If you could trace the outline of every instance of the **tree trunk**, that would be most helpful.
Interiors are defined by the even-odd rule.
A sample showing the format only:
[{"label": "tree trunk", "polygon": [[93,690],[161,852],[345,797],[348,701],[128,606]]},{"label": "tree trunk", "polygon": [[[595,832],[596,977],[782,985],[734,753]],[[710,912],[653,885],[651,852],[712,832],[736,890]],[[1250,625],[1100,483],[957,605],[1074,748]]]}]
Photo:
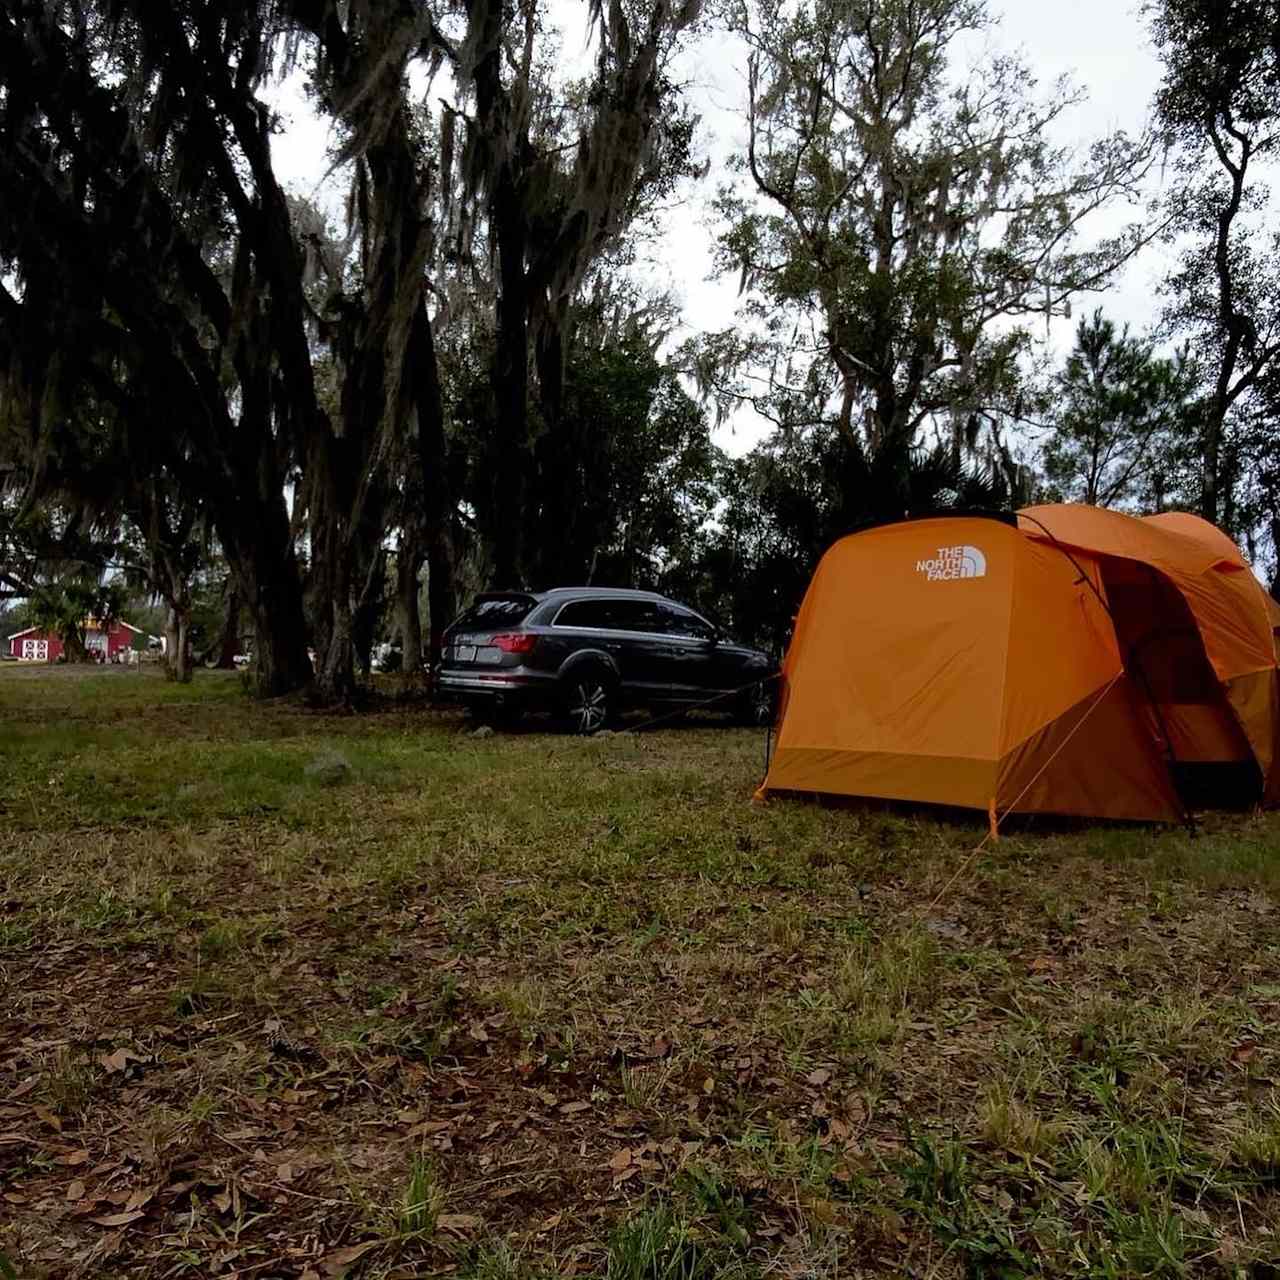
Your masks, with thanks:
[{"label": "tree trunk", "polygon": [[387,569],[385,552],[378,548],[373,554],[371,562],[362,575],[364,587],[353,603],[351,624],[353,661],[365,678],[371,674],[373,651],[377,626],[385,604],[385,582]]},{"label": "tree trunk", "polygon": [[355,688],[354,663],[353,624],[350,596],[344,574],[336,575],[340,580],[340,589],[335,590],[332,602],[332,624],[327,650],[321,657],[316,683],[324,701],[336,704],[349,702]]},{"label": "tree trunk", "polygon": [[428,660],[433,671],[440,664],[443,632],[456,614],[456,592],[452,532],[455,506],[450,482],[448,444],[444,431],[443,401],[432,328],[424,300],[416,310],[410,336],[409,359],[415,381],[414,394],[418,420],[417,443],[423,495],[422,523],[426,531],[428,576]]},{"label": "tree trunk", "polygon": [[250,547],[244,555],[233,561],[241,592],[254,625],[253,667],[256,693],[261,697],[274,697],[301,689],[313,680],[313,672],[307,652],[301,585],[291,544],[284,555],[272,556],[264,538]]},{"label": "tree trunk", "polygon": [[295,617],[285,618],[266,599],[249,608],[254,621],[255,641],[253,659],[256,694],[261,697],[274,697],[304,688],[314,679],[314,673],[305,646],[305,637],[300,606]]},{"label": "tree trunk", "polygon": [[[348,703],[354,692],[353,609],[352,590],[353,554],[349,539],[341,528],[338,514],[342,501],[332,492],[312,489],[309,516],[311,550],[311,572],[308,587],[316,655],[315,690],[322,702],[339,705]],[[313,472],[328,474],[327,458],[318,456],[313,461]]]},{"label": "tree trunk", "polygon": [[419,572],[423,558],[415,539],[405,536],[397,554],[396,565],[396,585],[398,620],[402,649],[402,671],[408,675],[419,675],[423,670],[422,628],[419,604]]},{"label": "tree trunk", "polygon": [[471,21],[479,53],[473,71],[479,124],[501,156],[500,168],[489,198],[490,224],[497,247],[499,268],[494,375],[496,398],[495,453],[486,530],[493,557],[495,586],[505,588],[522,586],[524,573],[524,482],[530,459],[528,411],[528,347],[529,285],[526,268],[527,229],[521,206],[521,184],[531,157],[526,128],[517,118],[502,76],[506,18],[503,5],[495,0],[478,0],[471,8]]},{"label": "tree trunk", "polygon": [[1218,291],[1219,324],[1225,343],[1216,373],[1215,384],[1202,439],[1202,479],[1200,515],[1215,525],[1220,521],[1221,493],[1220,455],[1226,417],[1232,402],[1232,385],[1244,333],[1244,320],[1236,306],[1236,282],[1231,252],[1231,243],[1234,221],[1242,206],[1250,151],[1246,142],[1238,163],[1232,163],[1222,148],[1211,120],[1210,130],[1221,161],[1231,180],[1230,197],[1217,214],[1214,259]]},{"label": "tree trunk", "polygon": [[1235,539],[1237,533],[1238,511],[1237,489],[1239,468],[1238,463],[1238,452],[1232,445],[1225,450],[1219,450],[1218,474],[1219,478],[1217,498],[1218,515],[1216,523]]},{"label": "tree trunk", "polygon": [[564,319],[558,315],[543,319],[547,331],[543,333],[538,344],[537,359],[539,400],[545,426],[553,432],[560,426],[563,414],[565,371],[564,343],[562,333]]},{"label": "tree trunk", "polygon": [[77,627],[70,627],[62,633],[63,651],[63,659],[68,663],[86,663],[92,660],[81,632]]},{"label": "tree trunk", "polygon": [[495,199],[495,224],[498,239],[500,272],[495,365],[497,451],[491,519],[495,588],[516,588],[525,584],[524,544],[527,478],[531,454],[528,417],[528,305],[525,266],[525,229],[516,204],[517,198],[511,178],[507,176],[499,184]]},{"label": "tree trunk", "polygon": [[234,459],[239,498],[224,490],[214,511],[214,524],[243,606],[252,621],[254,636],[253,667],[255,691],[259,697],[276,697],[297,691],[312,683],[313,673],[307,650],[307,632],[301,576],[294,545],[294,534],[285,504],[284,484],[273,441],[261,441],[255,462],[251,462],[252,453]]},{"label": "tree trunk", "polygon": [[190,652],[189,609],[171,604],[167,610],[165,632],[166,637],[165,666],[166,678],[181,683],[189,683],[192,678]]},{"label": "tree trunk", "polygon": [[221,637],[218,647],[216,666],[220,669],[234,669],[234,658],[240,651],[240,628],[241,596],[233,577],[229,578],[225,588],[225,614]]},{"label": "tree trunk", "polygon": [[[1221,407],[1224,397],[1220,390],[1214,397],[1201,439],[1201,490],[1199,515],[1212,524],[1218,525],[1220,500],[1219,490],[1221,442],[1226,409]],[[1225,374],[1220,379],[1220,384],[1225,382]]]},{"label": "tree trunk", "polygon": [[1272,551],[1275,558],[1269,589],[1272,598],[1280,602],[1280,517],[1274,516],[1270,520],[1270,528],[1272,543]]},{"label": "tree trunk", "polygon": [[448,536],[446,531],[434,539],[428,551],[428,661],[433,672],[439,667],[442,657],[444,632],[458,612],[453,552]]},{"label": "tree trunk", "polygon": [[[601,494],[588,491],[592,473],[593,441],[582,434],[591,427],[565,412],[565,356],[560,328],[554,328],[540,337],[537,346],[539,437],[534,447],[526,491],[525,512],[527,552],[524,565],[526,585],[545,586],[583,581],[591,563],[591,551],[602,539],[602,519],[607,530],[616,520],[614,511],[601,512]],[[559,322],[553,317],[542,322],[551,326]]]}]

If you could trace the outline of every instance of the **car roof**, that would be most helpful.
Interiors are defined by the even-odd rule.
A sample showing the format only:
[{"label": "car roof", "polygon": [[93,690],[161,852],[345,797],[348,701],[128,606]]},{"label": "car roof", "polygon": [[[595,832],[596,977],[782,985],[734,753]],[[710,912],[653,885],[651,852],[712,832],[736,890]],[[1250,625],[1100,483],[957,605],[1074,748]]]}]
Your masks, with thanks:
[{"label": "car roof", "polygon": [[650,591],[633,589],[585,586],[579,587],[558,587],[535,593],[540,600],[554,600],[577,596],[589,596],[595,598],[610,598],[656,600],[667,600],[661,594]]}]

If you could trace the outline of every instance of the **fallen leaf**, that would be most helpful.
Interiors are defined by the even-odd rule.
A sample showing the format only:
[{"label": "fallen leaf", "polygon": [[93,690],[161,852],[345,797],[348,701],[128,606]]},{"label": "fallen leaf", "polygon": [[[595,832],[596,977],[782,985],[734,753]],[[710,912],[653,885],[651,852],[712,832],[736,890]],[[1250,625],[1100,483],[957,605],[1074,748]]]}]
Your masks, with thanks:
[{"label": "fallen leaf", "polygon": [[98,1217],[92,1217],[88,1220],[103,1227],[114,1228],[124,1226],[143,1218],[145,1214],[139,1210],[134,1210]]},{"label": "fallen leaf", "polygon": [[160,1187],[154,1185],[135,1190],[130,1194],[124,1206],[127,1211],[141,1210],[152,1200]]},{"label": "fallen leaf", "polygon": [[632,1162],[632,1152],[630,1148],[622,1148],[613,1156],[609,1162],[609,1167],[615,1171],[620,1172],[628,1168]]},{"label": "fallen leaf", "polygon": [[84,1199],[86,1190],[84,1182],[77,1179],[70,1183],[66,1189],[65,1198],[69,1201],[78,1201]]},{"label": "fallen leaf", "polygon": [[32,1139],[23,1134],[16,1132],[5,1132],[0,1134],[0,1146],[25,1144],[30,1145],[37,1145],[34,1139]]},{"label": "fallen leaf", "polygon": [[560,1224],[564,1217],[563,1210],[552,1215],[540,1224],[537,1230],[537,1234],[544,1234],[552,1230]]},{"label": "fallen leaf", "polygon": [[7,1095],[6,1101],[15,1101],[25,1096],[35,1088],[39,1080],[39,1076],[32,1076],[17,1087],[14,1091]]},{"label": "fallen leaf", "polygon": [[476,1021],[469,1026],[469,1032],[472,1038],[479,1042],[488,1043],[489,1037],[482,1022]]},{"label": "fallen leaf", "polygon": [[122,1072],[126,1070],[130,1061],[143,1062],[147,1060],[145,1055],[141,1055],[125,1047],[121,1047],[109,1054],[100,1056],[98,1060],[101,1066],[109,1072]]},{"label": "fallen leaf", "polygon": [[406,1137],[426,1136],[440,1133],[450,1128],[452,1121],[425,1121],[412,1127],[406,1132]]},{"label": "fallen leaf", "polygon": [[87,1163],[90,1158],[90,1154],[87,1150],[81,1149],[68,1152],[55,1158],[55,1163],[66,1167],[74,1167]]},{"label": "fallen leaf", "polygon": [[381,1242],[376,1240],[338,1250],[322,1260],[323,1274],[328,1277],[338,1277],[344,1274],[348,1267],[369,1252],[378,1247]]},{"label": "fallen leaf", "polygon": [[277,1167],[276,1172],[277,1180],[284,1183],[290,1183],[293,1179],[293,1169],[290,1163],[282,1163]]},{"label": "fallen leaf", "polygon": [[584,1101],[577,1101],[562,1104],[559,1109],[562,1114],[566,1115],[577,1114],[591,1109],[591,1103]]},{"label": "fallen leaf", "polygon": [[219,1212],[226,1213],[230,1211],[232,1203],[232,1197],[228,1192],[224,1191],[217,1194],[212,1197],[212,1202]]},{"label": "fallen leaf", "polygon": [[56,1115],[47,1108],[40,1106],[34,1106],[32,1109],[33,1113],[57,1132],[61,1133],[62,1125],[61,1118]]},{"label": "fallen leaf", "polygon": [[830,1081],[832,1077],[832,1073],[828,1070],[820,1068],[811,1072],[806,1078],[808,1083],[815,1086],[820,1086],[824,1085]]},{"label": "fallen leaf", "polygon": [[437,1219],[437,1226],[442,1229],[464,1233],[478,1228],[483,1225],[482,1219],[474,1215],[464,1214],[442,1214]]}]

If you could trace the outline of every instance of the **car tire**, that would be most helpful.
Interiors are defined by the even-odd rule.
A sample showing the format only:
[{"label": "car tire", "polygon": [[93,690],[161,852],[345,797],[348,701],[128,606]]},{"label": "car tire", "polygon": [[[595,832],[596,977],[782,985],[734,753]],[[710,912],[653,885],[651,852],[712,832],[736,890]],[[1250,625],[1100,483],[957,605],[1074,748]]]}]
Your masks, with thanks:
[{"label": "car tire", "polygon": [[776,710],[773,681],[762,681],[749,687],[740,693],[734,713],[735,720],[738,724],[750,727],[765,727],[774,721]]},{"label": "car tire", "polygon": [[614,717],[617,709],[616,687],[610,676],[596,666],[573,671],[565,680],[560,702],[562,720],[567,731],[580,736],[590,736],[607,727]]}]

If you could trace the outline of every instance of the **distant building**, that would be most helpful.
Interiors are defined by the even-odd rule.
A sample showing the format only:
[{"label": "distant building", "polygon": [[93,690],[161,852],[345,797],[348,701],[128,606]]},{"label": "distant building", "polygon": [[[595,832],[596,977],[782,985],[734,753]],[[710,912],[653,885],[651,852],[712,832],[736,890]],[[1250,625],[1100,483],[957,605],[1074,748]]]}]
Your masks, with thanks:
[{"label": "distant building", "polygon": [[[121,660],[116,657],[134,648],[136,637],[145,636],[148,646],[164,647],[160,637],[147,635],[140,629],[121,619],[114,619],[104,627],[96,619],[89,619],[85,627],[85,646],[91,657],[106,662]],[[53,662],[62,656],[64,647],[61,637],[51,631],[37,627],[30,627],[6,637],[7,655],[17,660],[31,662]]]}]

